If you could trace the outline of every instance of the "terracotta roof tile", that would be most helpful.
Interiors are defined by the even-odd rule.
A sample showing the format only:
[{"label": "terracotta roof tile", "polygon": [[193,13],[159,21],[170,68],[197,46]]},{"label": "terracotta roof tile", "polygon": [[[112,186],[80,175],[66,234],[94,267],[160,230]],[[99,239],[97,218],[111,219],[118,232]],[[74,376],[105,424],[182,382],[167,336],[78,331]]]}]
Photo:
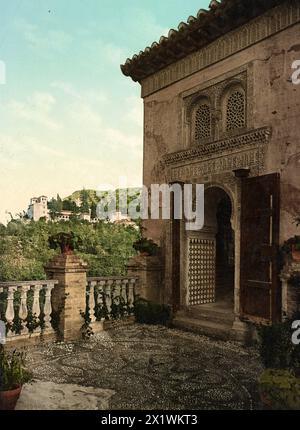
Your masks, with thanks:
[{"label": "terracotta roof tile", "polygon": [[178,30],[172,29],[168,32],[168,37],[162,36],[158,42],[153,42],[152,45],[126,61],[120,68],[125,76],[129,76],[135,81],[140,81],[174,62],[207,45],[224,34],[242,25],[272,8],[285,2],[285,0],[212,0],[208,10],[200,9],[196,17],[190,16],[186,22],[181,22],[178,26]]}]

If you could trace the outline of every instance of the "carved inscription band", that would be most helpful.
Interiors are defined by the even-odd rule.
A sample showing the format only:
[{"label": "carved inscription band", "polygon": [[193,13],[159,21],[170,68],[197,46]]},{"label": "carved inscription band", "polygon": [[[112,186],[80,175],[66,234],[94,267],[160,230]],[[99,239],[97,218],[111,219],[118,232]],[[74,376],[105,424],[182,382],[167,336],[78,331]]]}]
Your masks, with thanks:
[{"label": "carved inscription band", "polygon": [[227,155],[219,158],[205,160],[185,166],[180,166],[172,168],[169,175],[172,182],[177,181],[189,180],[192,178],[200,178],[207,175],[221,173],[230,172],[239,168],[251,168],[256,167],[258,170],[263,169],[265,151],[263,147],[242,151],[239,153]]}]

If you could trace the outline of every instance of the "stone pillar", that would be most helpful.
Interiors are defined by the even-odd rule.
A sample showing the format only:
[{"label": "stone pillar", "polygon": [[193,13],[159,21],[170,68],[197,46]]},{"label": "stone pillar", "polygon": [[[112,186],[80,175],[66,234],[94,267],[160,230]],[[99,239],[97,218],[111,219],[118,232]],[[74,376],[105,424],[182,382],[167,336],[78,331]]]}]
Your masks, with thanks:
[{"label": "stone pillar", "polygon": [[81,338],[81,328],[84,322],[81,312],[85,312],[86,308],[87,266],[78,256],[70,253],[57,255],[45,268],[47,274],[50,279],[58,280],[58,283],[54,288],[52,295],[52,306],[53,312],[58,320],[58,328],[60,337],[65,341],[72,341]]},{"label": "stone pillar", "polygon": [[136,293],[139,297],[152,302],[157,303],[162,303],[162,288],[163,266],[158,256],[146,256],[138,255],[130,260],[127,266],[128,272],[128,276],[139,277],[139,280],[136,287]]},{"label": "stone pillar", "polygon": [[256,332],[252,325],[250,325],[240,319],[241,315],[241,291],[240,264],[241,242],[241,214],[242,182],[243,178],[247,178],[249,175],[249,169],[239,169],[234,171],[233,171],[235,178],[235,205],[232,218],[232,224],[234,232],[235,252],[235,263],[234,286],[234,314],[233,331],[234,331],[236,340],[246,343],[252,343],[252,341],[256,339]]}]

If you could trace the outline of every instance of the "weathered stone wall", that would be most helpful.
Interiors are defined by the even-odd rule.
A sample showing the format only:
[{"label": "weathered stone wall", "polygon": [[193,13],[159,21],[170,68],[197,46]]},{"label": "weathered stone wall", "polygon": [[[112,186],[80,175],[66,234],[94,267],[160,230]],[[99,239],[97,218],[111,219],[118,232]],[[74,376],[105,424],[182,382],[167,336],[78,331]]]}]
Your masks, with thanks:
[{"label": "weathered stone wall", "polygon": [[[144,98],[145,111],[144,142],[144,184],[163,183],[170,179],[168,168],[162,163],[164,155],[189,148],[190,141],[185,118],[186,104],[185,99],[200,90],[217,84],[242,72],[247,73],[248,129],[251,130],[266,127],[271,131],[267,144],[263,162],[256,174],[265,174],[279,172],[281,176],[281,229],[280,238],[282,242],[293,234],[299,233],[293,220],[300,211],[300,133],[299,129],[300,117],[300,85],[294,85],[291,81],[293,61],[300,59],[300,24],[298,23],[272,36],[196,73],[158,91]],[[169,243],[170,227],[167,221],[150,221],[145,221],[146,235],[160,243],[165,256],[166,282],[169,282],[171,262]],[[200,176],[196,178],[198,182],[204,182],[208,179]]]},{"label": "weathered stone wall", "polygon": [[[300,86],[293,85],[291,81],[292,70],[291,65],[294,60],[300,59],[300,32],[300,25],[298,24],[286,30],[229,58],[145,98],[145,124],[144,147],[145,158],[144,169],[144,181],[146,185],[165,181],[165,172],[162,168],[161,162],[164,155],[185,149],[188,142],[184,142],[182,135],[183,122],[182,117],[182,93],[205,84],[210,85],[210,81],[217,79],[223,80],[227,74],[239,69],[243,65],[247,65],[249,79],[253,80],[253,128],[270,127],[272,134],[270,138],[265,159],[265,168],[263,173],[281,172],[282,181],[282,229],[281,236],[282,240],[291,235],[295,230],[291,220],[299,212],[300,192],[300,176],[298,166],[298,156],[300,157],[299,129],[300,109]],[[156,239],[160,236],[160,228],[157,223],[147,222],[148,233]]]}]

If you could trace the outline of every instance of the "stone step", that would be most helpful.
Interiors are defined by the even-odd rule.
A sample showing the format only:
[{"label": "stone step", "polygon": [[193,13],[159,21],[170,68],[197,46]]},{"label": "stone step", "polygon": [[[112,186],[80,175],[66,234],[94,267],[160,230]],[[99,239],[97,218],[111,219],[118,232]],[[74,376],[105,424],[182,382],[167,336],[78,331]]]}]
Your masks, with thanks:
[{"label": "stone step", "polygon": [[227,324],[231,324],[232,326],[234,319],[234,313],[228,310],[226,310],[215,308],[205,308],[205,306],[196,306],[198,307],[193,307],[189,308],[186,312],[186,316],[192,318],[211,321],[213,322],[217,322]]},{"label": "stone step", "polygon": [[193,318],[186,316],[181,316],[177,314],[176,318],[172,322],[173,327],[183,330],[189,331],[194,333],[208,336],[216,339],[227,340],[235,340],[235,334],[232,328],[232,324],[226,323],[220,323],[203,319]]}]

